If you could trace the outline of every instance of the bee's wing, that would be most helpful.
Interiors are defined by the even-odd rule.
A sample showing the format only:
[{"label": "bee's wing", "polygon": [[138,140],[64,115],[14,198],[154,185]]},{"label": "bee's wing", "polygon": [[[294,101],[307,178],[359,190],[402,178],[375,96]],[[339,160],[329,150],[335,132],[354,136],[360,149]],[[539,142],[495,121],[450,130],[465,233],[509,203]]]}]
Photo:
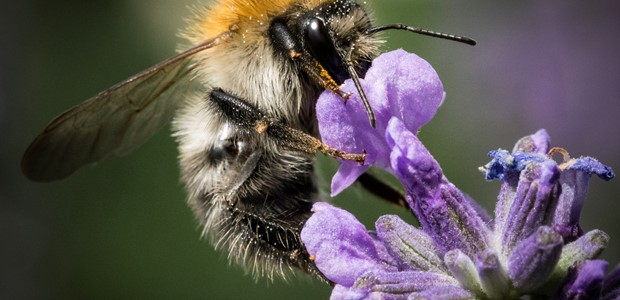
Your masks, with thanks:
[{"label": "bee's wing", "polygon": [[106,90],[65,112],[52,121],[36,138],[26,151],[22,160],[22,170],[29,179],[37,181],[50,181],[65,178],[84,165],[98,161],[110,154],[123,155],[138,147],[170,121],[177,106],[182,100],[183,93],[188,86],[194,66],[190,58],[198,52],[210,48],[218,43],[221,39],[214,39],[201,44],[144,71]]}]

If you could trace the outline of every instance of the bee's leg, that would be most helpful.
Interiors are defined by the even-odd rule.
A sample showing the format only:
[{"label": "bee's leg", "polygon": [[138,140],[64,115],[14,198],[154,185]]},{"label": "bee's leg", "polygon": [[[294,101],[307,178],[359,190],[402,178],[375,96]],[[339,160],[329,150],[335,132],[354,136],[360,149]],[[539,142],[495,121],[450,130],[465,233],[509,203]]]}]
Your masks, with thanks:
[{"label": "bee's leg", "polygon": [[[322,143],[317,139],[298,130],[288,127],[282,122],[273,118],[270,118],[264,113],[245,101],[218,89],[214,89],[211,93],[211,100],[218,105],[219,110],[223,113],[228,120],[246,129],[262,134],[266,134],[273,138],[279,143],[287,147],[313,154],[317,150],[332,156],[356,161],[363,162],[364,154],[349,154],[339,150],[330,147]],[[366,173],[361,175],[357,181],[367,190],[382,199],[388,202],[404,208],[409,208],[402,193],[374,176],[370,174]],[[241,172],[240,174],[251,174],[255,166],[252,157],[258,154],[252,154],[242,169],[247,169],[247,172]],[[231,186],[231,191],[235,189],[245,181],[246,177],[240,176]]]},{"label": "bee's leg", "polygon": [[360,185],[369,192],[385,201],[410,210],[409,206],[405,200],[405,196],[404,194],[380,179],[373,175],[368,173],[364,173],[356,180]]},{"label": "bee's leg", "polygon": [[280,120],[270,117],[249,103],[219,89],[213,89],[210,93],[211,100],[215,103],[226,118],[233,123],[245,129],[267,135],[282,145],[293,149],[312,154],[317,150],[331,156],[363,163],[365,158],[365,153],[359,154],[351,154],[331,147],[323,143],[318,139],[299,130],[290,127]]},{"label": "bee's leg", "polygon": [[258,164],[258,163],[262,156],[262,150],[256,150],[252,152],[244,163],[237,176],[234,177],[230,183],[227,189],[228,190],[227,195],[227,199],[232,199],[235,197],[232,197],[246,181],[254,172]]},{"label": "bee's leg", "polygon": [[275,218],[270,218],[257,213],[246,210],[235,205],[229,204],[227,208],[229,215],[230,221],[241,229],[241,236],[247,239],[248,247],[257,247],[261,249],[259,252],[269,259],[280,259],[287,260],[293,265],[304,271],[317,276],[317,277],[328,282],[330,281],[319,271],[302,243],[300,235],[304,223],[310,217],[311,212],[300,214],[295,219]]}]

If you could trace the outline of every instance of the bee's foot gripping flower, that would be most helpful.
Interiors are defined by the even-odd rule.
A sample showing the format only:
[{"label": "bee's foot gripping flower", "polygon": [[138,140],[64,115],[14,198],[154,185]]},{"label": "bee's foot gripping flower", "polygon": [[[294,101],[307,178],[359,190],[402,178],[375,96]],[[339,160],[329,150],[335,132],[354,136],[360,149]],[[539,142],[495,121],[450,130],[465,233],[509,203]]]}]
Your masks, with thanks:
[{"label": "bee's foot gripping flower", "polygon": [[[422,228],[409,225],[396,216],[383,216],[375,222],[376,231],[369,231],[350,213],[326,203],[315,203],[313,215],[302,230],[302,240],[320,271],[335,284],[332,299],[384,298],[389,299],[468,299],[473,298],[494,299],[517,298],[524,295],[576,299],[593,296],[609,299],[620,297],[620,267],[605,276],[606,262],[595,259],[607,245],[609,237],[600,230],[583,231],[579,225],[579,215],[584,203],[590,177],[593,173],[606,180],[615,177],[610,168],[589,157],[568,160],[558,163],[549,156],[549,137],[543,129],[518,141],[512,152],[501,150],[491,151],[492,162],[481,168],[488,180],[499,179],[502,183],[493,221],[480,211],[476,203],[447,180],[437,162],[415,135],[420,127],[431,119],[445,96],[437,75],[430,65],[418,57],[400,50],[385,54],[376,59],[362,83],[377,117],[377,129],[371,129],[359,99],[353,99],[345,106],[327,91],[319,100],[317,111],[322,137],[326,143],[349,152],[368,151],[367,163],[387,170],[400,179],[407,193],[406,199]],[[344,161],[332,182],[332,193],[337,193],[355,181],[368,167]],[[351,83],[346,83],[342,89],[354,88]]]}]

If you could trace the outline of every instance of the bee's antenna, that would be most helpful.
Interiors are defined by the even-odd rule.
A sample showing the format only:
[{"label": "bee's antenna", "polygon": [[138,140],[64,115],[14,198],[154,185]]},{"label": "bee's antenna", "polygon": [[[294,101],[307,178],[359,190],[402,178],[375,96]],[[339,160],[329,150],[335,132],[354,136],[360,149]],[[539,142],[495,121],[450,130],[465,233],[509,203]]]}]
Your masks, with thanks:
[{"label": "bee's antenna", "polygon": [[373,27],[366,31],[366,34],[373,34],[381,31],[393,29],[410,31],[418,34],[450,40],[467,44],[472,46],[476,45],[476,41],[468,37],[450,34],[443,33],[429,30],[421,28],[412,27],[407,25],[401,24],[389,24],[387,25],[381,25]]},{"label": "bee's antenna", "polygon": [[349,50],[345,59],[344,62],[347,68],[349,75],[353,81],[362,101],[363,104],[367,112],[371,126],[374,128],[376,127],[376,119],[374,113],[365,93],[360,83],[359,76],[356,71],[352,61],[352,53],[355,47],[354,43]]}]

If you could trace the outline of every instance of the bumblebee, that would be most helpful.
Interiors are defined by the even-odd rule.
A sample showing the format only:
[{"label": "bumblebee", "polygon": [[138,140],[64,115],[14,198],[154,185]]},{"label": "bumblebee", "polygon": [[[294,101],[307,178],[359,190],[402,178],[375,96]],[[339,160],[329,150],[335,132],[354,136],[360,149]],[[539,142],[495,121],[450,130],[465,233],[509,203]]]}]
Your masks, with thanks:
[{"label": "bumblebee", "polygon": [[[319,140],[314,106],[321,92],[329,90],[340,95],[344,102],[350,97],[338,88],[348,78],[353,79],[366,106],[370,122],[374,125],[374,116],[359,82],[376,56],[383,41],[376,33],[389,29],[399,29],[474,44],[472,39],[429,31],[398,24],[375,26],[371,15],[363,5],[352,0],[220,0],[198,10],[182,34],[189,45],[176,55],[102,92],[65,112],[52,121],[27,149],[22,160],[23,173],[33,181],[50,181],[65,178],[81,167],[101,160],[112,154],[123,155],[136,148],[172,120],[174,136],[178,143],[181,178],[188,193],[188,202],[205,235],[234,262],[256,276],[285,277],[297,269],[322,278],[298,237],[318,193],[314,170],[314,155],[317,150],[335,157],[363,162],[364,153],[350,154],[331,148]],[[362,180],[369,186],[381,184],[367,178]]]}]

